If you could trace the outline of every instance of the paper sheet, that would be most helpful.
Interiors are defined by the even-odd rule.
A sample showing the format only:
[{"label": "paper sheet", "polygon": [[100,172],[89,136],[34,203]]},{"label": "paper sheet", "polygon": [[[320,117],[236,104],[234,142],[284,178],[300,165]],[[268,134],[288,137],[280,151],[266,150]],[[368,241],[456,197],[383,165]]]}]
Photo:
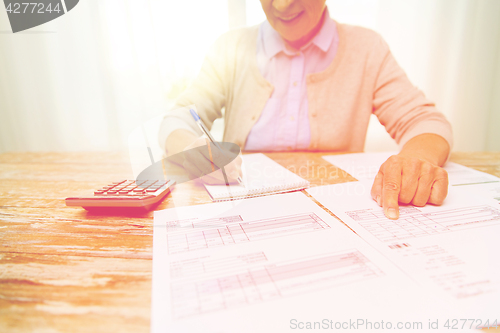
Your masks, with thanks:
[{"label": "paper sheet", "polygon": [[467,188],[470,192],[486,198],[496,200],[500,205],[500,182],[486,182],[488,183],[484,183],[476,184],[472,186],[468,186]]},{"label": "paper sheet", "polygon": [[424,320],[422,333],[426,331],[428,318],[433,318],[435,311],[446,308],[437,296],[425,293],[417,282],[371,247],[342,223],[327,213],[303,193],[299,192],[228,202],[178,208],[155,212],[153,268],[152,317],[152,332],[294,332],[293,323],[301,322],[331,320],[335,322],[354,320],[389,321]]},{"label": "paper sheet", "polygon": [[[325,160],[345,171],[354,177],[359,180],[373,180],[382,164],[391,156],[397,154],[397,152],[381,152],[377,153],[360,153],[322,156]],[[443,168],[448,172],[449,180],[449,184],[453,186],[477,184],[495,182],[500,182],[500,178],[496,177],[492,175],[469,168],[453,162],[447,162]]]},{"label": "paper sheet", "polygon": [[242,163],[243,179],[242,184],[237,184],[228,186],[222,185],[204,185],[213,201],[228,200],[236,198],[248,197],[294,191],[303,189],[309,187],[309,182],[279,164],[268,157],[261,153],[242,155],[243,165]]},{"label": "paper sheet", "polygon": [[401,269],[424,286],[429,291],[451,302],[453,313],[492,319],[499,319],[498,304],[500,293],[500,263],[498,256],[500,249],[498,238],[500,234],[500,206],[496,200],[478,194],[470,189],[475,186],[451,186],[445,203],[441,206],[428,205],[424,207],[405,206],[400,208],[400,218],[395,221],[385,218],[382,209],[370,198],[371,180],[311,188],[307,191],[322,204],[331,211],[371,245],[382,253]]}]

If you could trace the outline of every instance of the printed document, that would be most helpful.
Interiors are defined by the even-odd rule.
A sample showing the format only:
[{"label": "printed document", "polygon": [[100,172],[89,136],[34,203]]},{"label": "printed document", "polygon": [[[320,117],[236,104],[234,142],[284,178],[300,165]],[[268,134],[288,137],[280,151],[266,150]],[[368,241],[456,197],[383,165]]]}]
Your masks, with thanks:
[{"label": "printed document", "polygon": [[365,320],[424,321],[424,333],[429,318],[435,318],[436,311],[447,308],[437,295],[425,293],[419,282],[388,260],[384,254],[374,249],[345,225],[316,204],[311,198],[300,192],[157,211],[154,216],[153,278],[152,301],[152,332],[291,332],[296,321],[334,321]]},{"label": "printed document", "polygon": [[448,196],[442,206],[427,205],[423,207],[407,206],[400,206],[400,219],[392,220],[385,217],[382,209],[371,199],[370,192],[372,181],[368,180],[312,188],[307,191],[316,199],[344,222],[365,240],[389,259],[399,268],[431,292],[449,301],[455,314],[467,315],[471,318],[476,315],[482,318],[500,319],[497,305],[500,294],[500,263],[498,256],[500,249],[498,238],[500,234],[500,206],[498,201],[488,196],[479,195],[468,186],[450,186]]}]

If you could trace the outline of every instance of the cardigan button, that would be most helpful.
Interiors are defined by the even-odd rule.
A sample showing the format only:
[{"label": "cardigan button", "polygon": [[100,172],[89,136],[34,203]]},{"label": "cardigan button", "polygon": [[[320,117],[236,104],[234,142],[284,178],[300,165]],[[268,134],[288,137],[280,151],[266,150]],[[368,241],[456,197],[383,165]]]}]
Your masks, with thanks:
[{"label": "cardigan button", "polygon": [[311,115],[312,117],[316,117],[317,115],[314,111]]}]

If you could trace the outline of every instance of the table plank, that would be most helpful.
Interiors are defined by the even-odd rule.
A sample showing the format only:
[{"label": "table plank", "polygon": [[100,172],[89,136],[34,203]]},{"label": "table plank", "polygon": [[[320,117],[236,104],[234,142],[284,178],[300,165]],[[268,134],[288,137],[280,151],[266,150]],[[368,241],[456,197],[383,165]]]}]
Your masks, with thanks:
[{"label": "table plank", "polygon": [[108,332],[112,331],[129,332],[148,332],[150,317],[151,285],[152,260],[89,257],[65,255],[54,255],[23,253],[1,253],[2,261],[0,311],[0,332],[47,331],[64,332]]}]

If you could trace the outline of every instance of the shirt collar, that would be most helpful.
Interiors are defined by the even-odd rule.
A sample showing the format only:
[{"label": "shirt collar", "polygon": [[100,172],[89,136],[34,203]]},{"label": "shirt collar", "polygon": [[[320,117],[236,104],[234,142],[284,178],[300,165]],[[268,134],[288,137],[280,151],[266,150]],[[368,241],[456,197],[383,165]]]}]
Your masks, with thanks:
[{"label": "shirt collar", "polygon": [[[265,56],[270,59],[277,55],[278,53],[283,52],[287,54],[294,54],[286,48],[285,42],[278,32],[274,30],[267,20],[263,22],[261,29],[261,42],[263,46]],[[322,52],[327,52],[330,47],[335,36],[336,27],[336,23],[330,16],[327,7],[326,9],[325,18],[319,32],[315,35],[313,39],[302,48],[302,50],[306,49],[312,44],[319,48]]]}]

